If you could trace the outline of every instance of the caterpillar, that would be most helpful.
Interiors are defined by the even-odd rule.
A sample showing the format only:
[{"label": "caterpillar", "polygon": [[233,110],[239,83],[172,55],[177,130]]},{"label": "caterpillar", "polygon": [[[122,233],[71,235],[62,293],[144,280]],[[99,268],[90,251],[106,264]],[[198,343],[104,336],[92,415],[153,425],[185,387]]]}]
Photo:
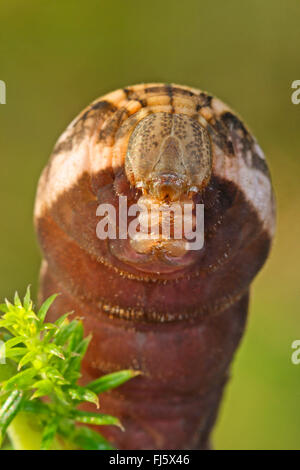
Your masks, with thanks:
[{"label": "caterpillar", "polygon": [[[233,356],[244,332],[248,308],[249,286],[268,256],[275,227],[275,204],[269,170],[263,152],[243,122],[227,105],[208,93],[185,86],[150,83],[132,86],[112,92],[94,101],[71,123],[59,139],[39,180],[34,213],[35,226],[43,257],[40,278],[40,300],[55,292],[62,292],[49,314],[53,320],[62,312],[71,310],[83,318],[86,331],[94,335],[83,366],[83,380],[96,378],[100,375],[122,369],[134,368],[142,374],[120,388],[101,395],[101,411],[120,416],[126,432],[106,426],[101,432],[120,449],[207,449],[210,445],[210,433],[215,421]],[[197,207],[204,207],[203,244],[199,249],[189,249],[188,235],[174,236],[179,215],[170,214],[170,236],[163,235],[161,214],[173,204],[180,208],[189,205],[190,211],[185,219],[194,233]],[[137,229],[132,237],[127,236],[127,225],[121,236],[99,238],[99,207],[111,207],[114,216],[112,227],[119,230],[121,222],[120,199],[150,210],[150,214],[141,209],[136,223]],[[150,216],[157,220],[149,230],[148,222]]]}]

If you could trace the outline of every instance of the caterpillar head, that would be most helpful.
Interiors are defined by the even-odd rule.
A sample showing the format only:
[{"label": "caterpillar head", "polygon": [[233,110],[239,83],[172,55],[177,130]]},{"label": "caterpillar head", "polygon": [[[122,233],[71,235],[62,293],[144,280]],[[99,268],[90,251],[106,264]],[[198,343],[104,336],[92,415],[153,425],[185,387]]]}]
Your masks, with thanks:
[{"label": "caterpillar head", "polygon": [[212,163],[210,141],[207,131],[196,120],[189,116],[181,114],[173,114],[162,112],[158,112],[149,115],[140,121],[132,133],[128,145],[125,161],[125,171],[131,184],[142,189],[143,193],[147,194],[154,199],[175,201],[180,199],[183,195],[199,191],[205,187],[210,177]]}]

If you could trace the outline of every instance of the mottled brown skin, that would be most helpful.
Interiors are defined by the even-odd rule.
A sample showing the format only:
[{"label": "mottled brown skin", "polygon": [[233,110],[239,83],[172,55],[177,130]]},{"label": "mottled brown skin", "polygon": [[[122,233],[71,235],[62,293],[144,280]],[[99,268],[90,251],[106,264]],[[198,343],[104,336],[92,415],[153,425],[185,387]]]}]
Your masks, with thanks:
[{"label": "mottled brown skin", "polygon": [[[41,273],[41,299],[56,291],[62,293],[50,311],[52,320],[65,311],[74,310],[76,315],[83,316],[86,332],[92,332],[93,338],[83,368],[84,381],[112,371],[131,368],[141,371],[142,375],[116,390],[101,395],[101,411],[119,416],[126,429],[124,433],[114,428],[102,428],[102,432],[120,449],[206,449],[209,445],[209,435],[215,420],[230,364],[245,327],[250,283],[265,261],[268,254],[274,227],[274,202],[267,165],[255,140],[237,116],[219,100],[200,91],[175,85],[147,84],[119,90],[96,101],[73,122],[55,147],[53,155],[40,180],[35,213],[35,223],[44,258]],[[139,122],[152,113],[181,114],[203,126],[209,134],[212,156],[212,166],[202,185],[192,196],[194,203],[205,203],[205,243],[203,249],[175,260],[160,258],[158,249],[150,255],[136,255],[126,241],[112,243],[107,240],[99,240],[96,235],[96,209],[100,202],[110,202],[117,208],[119,195],[126,195],[131,202],[136,202],[145,190],[137,185],[133,174],[126,172],[125,161],[130,138]],[[65,162],[73,158],[76,165],[65,166]],[[176,141],[170,151],[177,153]],[[252,181],[258,191],[252,190]]]}]

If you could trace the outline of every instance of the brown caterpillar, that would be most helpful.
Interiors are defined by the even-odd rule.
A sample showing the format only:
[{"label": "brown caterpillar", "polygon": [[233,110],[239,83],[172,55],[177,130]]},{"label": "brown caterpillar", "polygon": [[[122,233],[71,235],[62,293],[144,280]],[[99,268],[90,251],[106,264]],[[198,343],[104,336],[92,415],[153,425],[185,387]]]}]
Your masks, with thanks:
[{"label": "brown caterpillar", "polygon": [[[72,122],[59,140],[39,182],[35,210],[35,224],[44,259],[41,271],[41,299],[55,292],[62,293],[51,312],[52,318],[70,309],[84,318],[85,330],[94,334],[83,371],[84,379],[125,368],[135,368],[143,374],[118,389],[101,396],[101,411],[120,416],[126,432],[111,428],[100,429],[119,449],[206,449],[209,445],[209,435],[215,420],[231,360],[243,333],[247,314],[249,285],[266,260],[274,230],[274,200],[268,167],[261,149],[240,119],[224,104],[216,98],[198,90],[178,85],[142,84],[113,92],[95,101]],[[115,228],[120,229],[120,196],[127,197],[128,204],[143,203],[146,208],[155,203],[156,228],[161,228],[160,209],[176,202],[182,207],[189,202],[193,209],[187,219],[193,225],[196,205],[204,204],[204,246],[197,250],[188,250],[185,238],[165,237],[159,232],[158,238],[147,240],[147,215],[141,214],[139,220],[141,233],[132,238],[99,239],[96,232],[99,216],[95,215],[100,204],[110,204],[116,215]],[[176,229],[176,213],[171,220],[171,231]]]}]

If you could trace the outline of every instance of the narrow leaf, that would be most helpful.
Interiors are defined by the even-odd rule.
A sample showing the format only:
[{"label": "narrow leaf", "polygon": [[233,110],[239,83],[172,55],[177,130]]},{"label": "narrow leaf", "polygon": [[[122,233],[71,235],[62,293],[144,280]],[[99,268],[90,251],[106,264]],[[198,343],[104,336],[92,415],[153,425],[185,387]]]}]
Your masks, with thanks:
[{"label": "narrow leaf", "polygon": [[22,392],[16,390],[11,393],[2,406],[0,410],[0,447],[1,447],[6,430],[9,425],[19,411],[22,404],[23,396],[23,392]]},{"label": "narrow leaf", "polygon": [[14,305],[9,302],[8,299],[5,299],[5,303],[8,309],[8,312],[15,312],[14,307]]},{"label": "narrow leaf", "polygon": [[99,401],[97,395],[92,391],[83,387],[76,386],[78,387],[68,389],[69,394],[73,400],[77,400],[78,402],[82,402],[84,401],[94,403],[99,409]]},{"label": "narrow leaf", "polygon": [[[12,361],[6,361],[5,365],[0,363],[0,384],[5,381],[9,379],[10,377],[16,373],[16,368],[15,364],[12,363]],[[0,395],[1,393],[1,385],[0,387]]]},{"label": "narrow leaf", "polygon": [[59,319],[55,321],[55,325],[59,327],[60,328],[63,324],[64,322],[68,322],[69,324],[68,316],[72,314],[74,312],[72,311],[70,312],[68,312],[60,317]]},{"label": "narrow leaf", "polygon": [[70,334],[68,349],[69,352],[76,351],[77,348],[83,339],[83,334],[84,334],[83,330],[83,326],[81,322],[75,321],[73,322],[76,322],[76,326],[73,331],[71,335]]},{"label": "narrow leaf", "polygon": [[3,391],[9,391],[14,389],[15,388],[27,388],[31,383],[32,378],[36,375],[36,371],[34,368],[30,368],[18,373],[5,382],[2,386]]},{"label": "narrow leaf", "polygon": [[47,395],[51,393],[53,389],[53,385],[51,381],[47,379],[43,379],[34,383],[32,386],[32,388],[36,388],[36,390],[30,399],[32,400],[38,397],[46,396]]},{"label": "narrow leaf", "polygon": [[59,357],[59,358],[64,360],[65,358],[65,357],[62,352],[60,348],[56,347],[54,344],[50,343],[51,344],[45,345],[45,352],[47,352],[49,354]]},{"label": "narrow leaf", "polygon": [[23,356],[18,365],[18,370],[19,370],[25,365],[30,362],[35,358],[37,354],[36,351],[31,351],[29,352]]},{"label": "narrow leaf", "polygon": [[130,379],[140,374],[140,372],[132,370],[124,370],[105,375],[94,381],[89,383],[87,386],[88,389],[91,390],[97,394],[99,394],[111,389],[115,388],[121,385]]},{"label": "narrow leaf", "polygon": [[80,369],[81,361],[85,354],[87,349],[90,342],[91,337],[86,337],[88,338],[83,339],[78,346],[77,346],[75,351],[73,351],[74,357],[71,357],[66,363],[64,369],[63,367],[63,371],[65,375],[69,380],[76,379],[78,378],[78,374]]},{"label": "narrow leaf", "polygon": [[99,425],[112,425],[120,427],[123,431],[123,428],[118,418],[112,416],[107,414],[99,413],[95,413],[76,410],[74,410],[71,414],[72,418],[76,420],[78,422],[86,424]]},{"label": "narrow leaf", "polygon": [[48,367],[43,369],[43,373],[46,374],[49,379],[59,382],[61,385],[70,383],[62,376],[62,375],[57,368],[53,367]]},{"label": "narrow leaf", "polygon": [[80,448],[84,450],[113,450],[114,448],[103,436],[89,428],[85,427],[78,427],[72,439],[75,444]]},{"label": "narrow leaf", "polygon": [[47,404],[39,400],[35,400],[29,401],[30,400],[25,400],[22,406],[22,411],[28,412],[30,413],[44,415],[49,415],[49,417],[52,413],[51,407]]},{"label": "narrow leaf", "polygon": [[58,426],[57,419],[53,419],[46,425],[43,432],[41,446],[41,450],[49,450],[51,447],[55,438]]},{"label": "narrow leaf", "polygon": [[51,323],[44,323],[42,327],[42,330],[48,330],[46,331],[53,330],[57,331],[58,327],[57,329],[57,326]]},{"label": "narrow leaf", "polygon": [[55,334],[55,338],[54,340],[56,345],[64,345],[69,337],[76,327],[76,323],[77,322],[73,321],[69,323],[61,326],[59,331]]},{"label": "narrow leaf", "polygon": [[27,288],[25,296],[23,302],[24,307],[26,310],[30,310],[30,309],[32,305],[30,291],[30,284]]},{"label": "narrow leaf", "polygon": [[37,315],[40,321],[43,322],[46,316],[48,310],[58,295],[59,294],[53,294],[53,295],[46,299],[40,308]]},{"label": "narrow leaf", "polygon": [[8,350],[14,346],[23,342],[24,341],[24,337],[22,336],[16,336],[5,342],[6,351],[7,350]]},{"label": "narrow leaf", "polygon": [[10,349],[7,351],[6,349],[6,359],[9,358],[14,358],[19,356],[22,355],[26,354],[27,350],[27,348],[23,347],[15,347]]},{"label": "narrow leaf", "polygon": [[21,301],[19,297],[18,293],[16,290],[14,297],[14,303],[16,306],[20,306],[20,307],[22,306]]}]

